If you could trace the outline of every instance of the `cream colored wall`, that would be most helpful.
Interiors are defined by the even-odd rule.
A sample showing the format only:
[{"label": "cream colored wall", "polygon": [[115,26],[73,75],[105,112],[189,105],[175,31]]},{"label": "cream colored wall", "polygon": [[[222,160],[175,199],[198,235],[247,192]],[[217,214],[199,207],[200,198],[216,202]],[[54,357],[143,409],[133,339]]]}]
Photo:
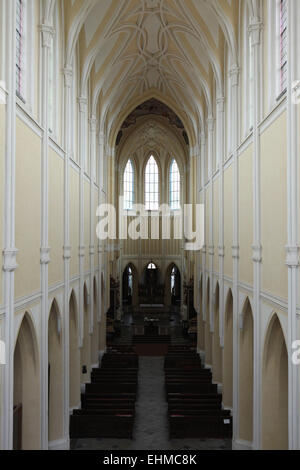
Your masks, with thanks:
[{"label": "cream colored wall", "polygon": [[251,285],[253,284],[252,253],[253,235],[253,188],[252,184],[253,160],[253,146],[251,145],[239,158],[239,234],[240,256],[239,272],[240,280]]},{"label": "cream colored wall", "polygon": [[233,227],[233,191],[232,187],[233,183],[233,169],[231,165],[224,173],[224,237],[225,252],[224,265],[224,274],[232,278],[233,273],[232,256]]},{"label": "cream colored wall", "polygon": [[64,273],[63,258],[64,232],[64,160],[53,151],[49,151],[49,156],[49,245],[51,248],[51,262],[49,265],[49,286],[63,280]]},{"label": "cream colored wall", "polygon": [[71,277],[78,275],[79,271],[78,253],[79,243],[79,173],[71,168],[70,171],[70,232],[71,252],[72,256],[70,264],[70,273]]},{"label": "cream colored wall", "polygon": [[287,222],[287,193],[286,178],[287,174],[286,161],[287,142],[286,137],[286,113],[283,113],[277,121],[269,128],[265,132],[261,137],[261,207],[263,260],[262,265],[262,289],[287,300],[288,288],[287,269],[285,265],[285,247],[287,243],[287,236],[286,232]]},{"label": "cream colored wall", "polygon": [[219,180],[216,180],[213,185],[213,234],[215,250],[214,259],[214,271],[218,273],[219,267],[219,259],[218,252],[217,248],[219,244]]},{"label": "cream colored wall", "polygon": [[85,270],[88,271],[90,267],[90,257],[89,253],[90,239],[90,216],[91,218],[90,209],[90,182],[89,182],[85,180],[84,183],[84,228],[85,248],[86,246],[85,255]]},{"label": "cream colored wall", "polygon": [[41,229],[41,140],[26,126],[17,118],[16,125],[16,245],[19,251],[17,257],[18,268],[15,275],[15,297],[19,298],[40,290],[40,251]]}]

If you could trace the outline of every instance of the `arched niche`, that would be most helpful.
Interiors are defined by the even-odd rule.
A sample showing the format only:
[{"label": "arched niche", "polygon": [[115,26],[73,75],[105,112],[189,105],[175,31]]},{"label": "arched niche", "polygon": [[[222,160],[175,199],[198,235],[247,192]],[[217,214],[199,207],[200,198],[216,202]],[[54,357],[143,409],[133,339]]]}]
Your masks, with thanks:
[{"label": "arched niche", "polygon": [[222,355],[223,355],[222,349],[220,343],[219,317],[219,283],[217,283],[215,293],[214,317],[214,322],[213,345],[213,377],[214,381],[218,383],[222,383],[223,377],[222,369],[223,369],[222,359],[223,359]]},{"label": "arched niche", "polygon": [[89,316],[90,314],[90,310],[89,305],[90,301],[86,284],[84,284],[84,298],[83,321],[83,341],[81,351],[81,383],[88,383],[90,380],[91,356],[91,343],[90,324],[90,320]]},{"label": "arched niche", "polygon": [[285,339],[281,325],[278,316],[274,314],[269,325],[265,340],[263,355],[262,386],[262,447],[266,450],[284,450],[288,449],[288,357]]},{"label": "arched niche", "polygon": [[223,402],[224,406],[228,408],[232,408],[233,404],[233,298],[231,289],[230,289],[227,296],[225,307],[224,337],[223,365]]},{"label": "arched niche", "polygon": [[69,392],[70,408],[77,407],[80,403],[80,356],[79,343],[78,320],[78,308],[77,303],[76,296],[74,291],[72,291],[69,302],[69,367],[70,387]]},{"label": "arched niche", "polygon": [[213,359],[212,354],[212,334],[210,330],[210,279],[207,280],[206,295],[206,314],[205,335],[205,359],[206,365],[208,365],[212,366]]},{"label": "arched niche", "polygon": [[93,295],[93,331],[91,339],[91,361],[93,365],[94,365],[98,364],[99,348],[98,350],[99,338],[98,317],[98,295],[97,280],[94,276]]},{"label": "arched niche", "polygon": [[51,306],[48,323],[48,393],[48,436],[49,442],[53,442],[62,438],[63,434],[63,368],[62,345],[62,323],[57,303],[55,299]]},{"label": "arched niche", "polygon": [[246,299],[242,313],[243,319],[243,326],[239,336],[239,438],[250,443],[252,442],[253,438],[253,375],[254,371],[253,354],[253,331],[254,327],[253,322],[253,315],[251,305],[249,299]]},{"label": "arched niche", "polygon": [[14,449],[19,450],[35,450],[40,448],[40,371],[38,347],[35,329],[30,315],[26,312],[23,318],[19,331],[15,347],[14,356],[14,425],[13,429],[14,439]]},{"label": "arched niche", "polygon": [[199,288],[200,288],[199,298],[200,304],[200,313],[198,316],[198,320],[197,324],[198,328],[197,339],[198,350],[202,351],[203,353],[205,350],[205,323],[203,320],[203,276],[201,276],[200,284]]}]

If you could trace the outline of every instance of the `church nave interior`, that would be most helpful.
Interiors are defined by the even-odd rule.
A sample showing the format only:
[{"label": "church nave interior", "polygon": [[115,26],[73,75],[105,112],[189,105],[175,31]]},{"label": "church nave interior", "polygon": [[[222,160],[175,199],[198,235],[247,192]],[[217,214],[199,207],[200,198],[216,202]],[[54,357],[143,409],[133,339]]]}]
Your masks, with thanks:
[{"label": "church nave interior", "polygon": [[299,266],[300,116],[300,0],[0,0],[0,205],[2,268],[0,272],[0,450],[160,449],[169,450],[300,450],[299,314],[300,310]]}]

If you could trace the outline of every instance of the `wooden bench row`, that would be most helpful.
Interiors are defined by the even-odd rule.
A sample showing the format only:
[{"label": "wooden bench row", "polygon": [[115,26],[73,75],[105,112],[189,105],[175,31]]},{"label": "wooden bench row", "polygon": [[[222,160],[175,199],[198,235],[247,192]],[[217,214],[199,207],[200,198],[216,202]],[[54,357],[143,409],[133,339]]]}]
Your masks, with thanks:
[{"label": "wooden bench row", "polygon": [[85,385],[85,392],[81,397],[81,410],[75,410],[70,418],[70,436],[72,439],[83,438],[124,438],[131,439],[133,431],[135,412],[135,407],[138,379],[138,358],[136,354],[127,350],[123,353],[115,352],[109,352],[104,355],[101,362],[101,368],[92,370],[91,377],[91,383]]}]

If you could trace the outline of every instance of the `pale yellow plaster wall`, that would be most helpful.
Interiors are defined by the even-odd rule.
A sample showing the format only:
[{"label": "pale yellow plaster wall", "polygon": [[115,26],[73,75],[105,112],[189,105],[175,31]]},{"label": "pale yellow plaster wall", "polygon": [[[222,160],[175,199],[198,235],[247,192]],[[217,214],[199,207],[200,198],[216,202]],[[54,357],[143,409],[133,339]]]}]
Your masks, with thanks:
[{"label": "pale yellow plaster wall", "polygon": [[253,233],[253,189],[252,184],[253,158],[252,160],[253,152],[253,147],[252,145],[239,157],[239,235],[240,255],[239,274],[240,280],[251,285],[253,282],[252,255]]},{"label": "pale yellow plaster wall", "polygon": [[90,190],[90,184],[89,182],[85,180],[84,185],[84,226],[85,248],[86,246],[85,255],[85,269],[87,272],[90,268],[90,257],[89,253],[90,239]]},{"label": "pale yellow plaster wall", "polygon": [[285,265],[285,247],[287,243],[287,236],[286,232],[287,222],[287,192],[286,177],[287,173],[286,160],[287,145],[286,132],[286,113],[283,113],[279,119],[261,136],[261,206],[263,261],[262,264],[262,289],[287,300],[288,288],[287,269]]},{"label": "pale yellow plaster wall", "polygon": [[49,265],[49,284],[55,284],[63,280],[64,273],[63,268],[63,255],[64,233],[64,162],[62,158],[58,156],[55,152],[50,150],[49,155],[49,245],[51,249],[51,262]]},{"label": "pale yellow plaster wall", "polygon": [[216,180],[213,186],[213,229],[214,245],[215,249],[214,260],[214,271],[218,272],[219,268],[219,258],[218,254],[219,236],[219,180]]},{"label": "pale yellow plaster wall", "polygon": [[224,243],[225,247],[224,270],[224,274],[227,276],[232,277],[233,273],[232,259],[233,225],[233,190],[232,186],[233,182],[233,169],[231,165],[224,173]]},{"label": "pale yellow plaster wall", "polygon": [[18,267],[15,277],[15,298],[19,298],[40,290],[40,253],[41,231],[41,140],[26,126],[18,119],[16,121],[16,218],[16,246],[19,251],[17,258]]},{"label": "pale yellow plaster wall", "polygon": [[75,170],[71,168],[70,171],[70,232],[71,254],[70,271],[71,277],[78,275],[79,271],[78,248],[79,250],[79,174]]}]

